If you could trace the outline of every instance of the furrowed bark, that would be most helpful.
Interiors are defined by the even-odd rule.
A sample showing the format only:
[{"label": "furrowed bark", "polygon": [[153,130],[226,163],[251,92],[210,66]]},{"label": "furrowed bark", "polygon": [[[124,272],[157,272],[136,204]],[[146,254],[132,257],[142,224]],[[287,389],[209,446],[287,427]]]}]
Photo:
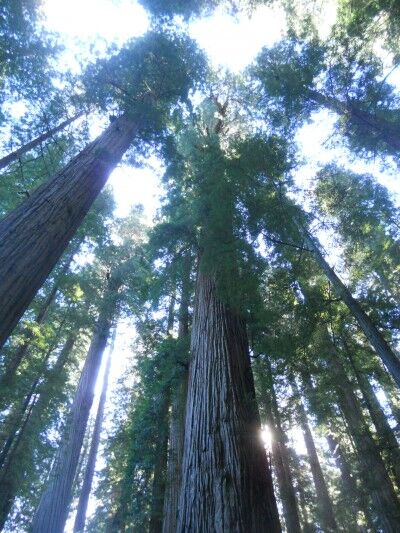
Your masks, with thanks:
[{"label": "furrowed bark", "polygon": [[306,243],[312,251],[316,261],[331,283],[334,290],[337,295],[346,305],[358,323],[373,348],[380,357],[385,366],[391,374],[400,388],[400,359],[389,346],[375,325],[359,304],[353,297],[348,289],[330,266],[325,259],[313,237],[310,236],[306,230],[298,225]]},{"label": "furrowed bark", "polygon": [[215,281],[200,270],[198,275],[191,344],[192,359],[190,364],[180,505],[177,532],[195,531],[201,533],[212,531],[222,532],[253,533],[269,531],[274,533],[281,531],[273,489],[271,475],[261,437],[245,324],[243,320],[218,299]]},{"label": "furrowed bark", "polygon": [[114,346],[115,336],[115,329],[111,343],[110,352],[108,356],[104,374],[102,390],[97,411],[90,448],[82,486],[79,498],[76,516],[74,524],[74,533],[83,532],[85,527],[87,509],[94,476],[96,461],[104,415],[104,411],[107,394],[109,372],[111,363],[111,358]]},{"label": "furrowed bark", "polygon": [[302,400],[299,396],[299,391],[293,379],[291,383],[298,396],[298,400],[297,404],[300,422],[309,459],[310,466],[315,488],[317,499],[317,506],[319,513],[319,519],[323,530],[327,532],[334,532],[339,530],[336,522],[332,502],[326,484],[310,427],[308,423],[307,414],[303,405]]},{"label": "furrowed bark", "polygon": [[108,177],[132,142],[138,127],[128,116],[123,115],[114,122],[94,141],[90,144],[48,182],[39,187],[28,199],[5,218],[0,224],[0,300],[2,304],[0,310],[0,347],[3,345],[36,293],[52,270],[106,182]]},{"label": "furrowed bark", "polygon": [[113,319],[117,311],[118,303],[118,291],[122,280],[111,277],[109,281],[108,288],[103,298],[103,304],[96,324],[95,329],[70,413],[65,437],[61,444],[45,491],[34,516],[32,527],[32,533],[63,533],[68,513],[68,508],[72,494],[72,487],[92,403],[94,394],[94,388],[101,362],[103,353],[106,346]]},{"label": "furrowed bark", "polygon": [[64,129],[79,118],[85,113],[80,112],[62,122],[57,126],[40,135],[31,141],[22,146],[16,150],[10,153],[6,156],[0,159],[0,169],[4,168],[9,165],[14,161],[20,158],[21,156],[35,148],[56,134]]},{"label": "furrowed bark", "polygon": [[374,509],[384,533],[397,533],[400,520],[400,503],[397,497],[392,484],[373,438],[365,422],[359,402],[354,392],[352,385],[347,376],[341,361],[332,348],[332,352],[326,354],[328,367],[333,379],[333,385],[337,391],[338,403],[346,420],[357,450],[364,484],[371,497]]}]

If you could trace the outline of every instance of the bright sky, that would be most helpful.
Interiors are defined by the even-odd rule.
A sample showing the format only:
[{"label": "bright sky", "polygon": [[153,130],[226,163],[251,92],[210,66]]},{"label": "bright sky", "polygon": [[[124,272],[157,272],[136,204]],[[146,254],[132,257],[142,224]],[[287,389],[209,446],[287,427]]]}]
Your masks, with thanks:
[{"label": "bright sky", "polygon": [[[132,0],[45,0],[45,28],[59,33],[68,48],[63,57],[63,66],[78,72],[80,64],[85,62],[95,50],[102,55],[111,41],[121,45],[126,39],[143,34],[148,27],[149,21],[142,7]],[[281,38],[285,30],[285,23],[282,10],[261,5],[250,19],[243,15],[234,18],[219,10],[212,16],[192,23],[190,29],[191,34],[205,50],[214,66],[223,66],[237,73],[251,62],[264,45],[270,46]],[[117,204],[117,216],[123,216],[127,214],[132,204],[143,203],[149,222],[157,209],[160,192],[159,177],[162,169],[157,161],[152,160],[149,168],[139,170],[123,166],[117,167],[109,181],[113,188]],[[298,183],[305,188],[318,167],[324,163],[333,161],[345,163],[348,159],[344,150],[340,149],[329,150],[323,145],[330,133],[333,119],[327,112],[321,112],[316,117],[315,123],[306,125],[297,137],[307,162],[298,172]],[[132,327],[121,322],[114,352],[111,384],[122,371],[132,337]],[[359,161],[350,164],[353,170],[372,172],[393,191],[398,189],[397,176],[380,172],[379,163],[369,164]],[[335,16],[333,4],[326,4],[320,27],[321,33],[326,34]],[[305,448],[300,434],[295,432],[292,437],[301,451]],[[72,524],[70,520],[66,531],[72,531]],[[91,512],[96,502],[91,499]],[[93,133],[99,128],[94,124]]]}]

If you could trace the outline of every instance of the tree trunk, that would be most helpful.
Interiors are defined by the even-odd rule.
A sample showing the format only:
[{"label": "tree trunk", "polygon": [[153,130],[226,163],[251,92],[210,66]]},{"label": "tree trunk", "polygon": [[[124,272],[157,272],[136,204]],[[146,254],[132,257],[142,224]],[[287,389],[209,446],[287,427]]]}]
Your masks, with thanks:
[{"label": "tree trunk", "polygon": [[367,376],[357,368],[357,364],[348,347],[346,345],[346,351],[350,361],[365,403],[377,432],[377,436],[383,455],[386,459],[392,475],[399,490],[400,490],[400,450],[399,445],[372,387]]},{"label": "tree trunk", "polygon": [[118,305],[118,291],[121,284],[121,280],[112,276],[108,284],[108,288],[104,294],[102,306],[95,328],[92,339],[70,413],[65,437],[59,448],[56,460],[51,472],[47,487],[42,497],[34,517],[32,527],[32,533],[62,533],[64,528],[68,513],[68,507],[71,499],[72,487],[94,394],[94,389],[104,350],[106,346],[112,324]]},{"label": "tree trunk", "polygon": [[[4,373],[0,380],[0,407],[3,403],[8,390],[13,386],[17,369],[26,355],[31,345],[32,340],[34,336],[32,332],[28,331],[25,336],[26,337],[22,345],[13,352],[6,365]],[[35,323],[39,325],[42,324],[44,319],[47,314],[48,310],[54,301],[58,291],[61,278],[66,274],[69,269],[78,246],[68,257],[60,273],[54,283],[52,288],[40,308],[34,320]]]},{"label": "tree trunk", "polygon": [[79,498],[76,516],[74,526],[74,533],[83,532],[85,527],[87,508],[93,480],[102,426],[104,414],[104,409],[107,395],[108,381],[112,353],[114,348],[115,334],[115,329],[114,332],[104,373],[103,385],[98,407],[89,453],[82,486]]},{"label": "tree trunk", "polygon": [[154,467],[152,490],[152,497],[149,528],[149,533],[161,533],[163,526],[163,505],[165,494],[166,473],[167,469],[168,449],[168,412],[170,404],[170,391],[163,391],[163,396],[161,399],[161,407],[159,411],[159,430],[156,457],[156,461]]},{"label": "tree trunk", "polygon": [[389,146],[395,152],[400,151],[400,129],[397,124],[386,120],[375,115],[367,112],[359,108],[356,101],[344,102],[332,97],[323,94],[313,90],[308,90],[308,97],[323,107],[327,108],[343,116],[350,118],[353,123],[369,131],[376,140],[383,142]]},{"label": "tree trunk", "polygon": [[57,262],[106,182],[109,175],[131,143],[137,130],[136,124],[128,116],[124,115],[114,122],[94,141],[90,144],[48,182],[39,187],[28,199],[5,218],[0,224],[0,300],[2,304],[0,310],[0,347],[2,346],[39,289]]},{"label": "tree trunk", "polygon": [[[175,388],[174,386],[171,391],[172,399],[171,403],[170,424],[168,457],[162,528],[163,533],[175,533],[177,530],[177,521],[179,506],[179,498],[180,492],[184,437],[185,413],[185,408],[187,396],[187,385],[188,375],[187,370],[185,367]],[[186,266],[182,281],[181,301],[179,311],[179,316],[178,339],[185,339],[189,333],[190,278],[191,262],[190,255],[186,259]]]},{"label": "tree trunk", "polygon": [[327,354],[328,367],[333,379],[333,385],[337,392],[339,405],[346,420],[357,450],[361,468],[361,473],[365,487],[370,493],[374,509],[384,533],[397,533],[400,520],[400,505],[382,459],[372,436],[365,422],[360,405],[340,360],[332,348],[332,353]]},{"label": "tree trunk", "polygon": [[324,272],[331,283],[336,294],[345,303],[356,320],[372,346],[381,358],[384,364],[400,388],[400,359],[392,350],[376,327],[357,301],[353,297],[350,292],[326,261],[317,244],[313,237],[303,228],[298,225],[305,241],[312,251],[317,263]]},{"label": "tree trunk", "polygon": [[179,515],[177,531],[222,532],[242,533],[268,531],[281,532],[273,489],[272,480],[260,434],[260,423],[256,405],[254,385],[250,362],[245,324],[241,318],[218,299],[215,281],[200,270],[198,275],[191,344],[192,357],[190,366],[185,429],[185,438]]},{"label": "tree trunk", "polygon": [[[324,532],[334,532],[338,530],[334,514],[333,506],[328,491],[318,456],[311,430],[307,419],[307,415],[300,397],[298,397],[298,405],[299,419],[303,434],[309,459],[311,471],[315,487],[317,499],[317,506],[319,513],[320,524]],[[298,389],[294,381],[290,381],[297,394],[299,395]]]},{"label": "tree trunk", "polygon": [[[26,473],[21,471],[21,465],[28,454],[27,450],[27,446],[34,444],[34,437],[41,431],[36,422],[41,420],[42,414],[47,408],[52,398],[52,390],[44,387],[43,391],[39,391],[39,398],[34,401],[31,401],[34,394],[37,394],[37,383],[35,383],[32,395],[28,395],[25,401],[26,407],[24,414],[25,418],[21,420],[18,429],[19,431],[13,436],[8,455],[5,456],[5,461],[0,472],[0,531],[2,530],[8,515],[11,509],[18,490],[18,478]],[[67,338],[67,339],[54,366],[49,372],[47,381],[51,386],[53,378],[57,378],[68,360],[71,353],[77,337],[76,331]]]},{"label": "tree trunk", "polygon": [[163,515],[163,533],[175,533],[177,529],[177,523],[181,477],[184,436],[185,408],[187,393],[187,375],[186,371],[180,383],[173,392],[170,419],[169,445],[165,495]]},{"label": "tree trunk", "polygon": [[269,391],[262,380],[260,380],[260,391],[262,404],[265,410],[266,420],[269,429],[271,433],[272,461],[275,469],[286,527],[287,533],[301,533],[300,519],[299,514],[290,466],[289,455],[286,445],[286,440],[284,432],[282,428],[281,419],[275,392],[271,365],[269,360],[266,358],[258,363],[261,367],[265,365],[263,371],[260,367],[261,372],[266,372],[270,384]]},{"label": "tree trunk", "polygon": [[80,112],[62,122],[57,126],[40,135],[31,141],[22,146],[16,150],[10,153],[6,156],[0,159],[0,169],[1,169],[9,165],[14,161],[18,159],[23,155],[38,146],[43,142],[49,139],[57,133],[64,129],[79,118],[85,113]]}]

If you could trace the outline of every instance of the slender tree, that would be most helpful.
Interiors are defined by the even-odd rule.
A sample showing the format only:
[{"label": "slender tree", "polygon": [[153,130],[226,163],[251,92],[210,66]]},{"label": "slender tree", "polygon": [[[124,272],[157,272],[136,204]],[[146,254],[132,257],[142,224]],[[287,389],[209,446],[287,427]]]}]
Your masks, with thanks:
[{"label": "slender tree", "polygon": [[91,406],[93,401],[94,387],[104,351],[112,324],[117,311],[119,299],[119,290],[123,280],[120,273],[116,272],[110,277],[102,306],[89,349],[69,417],[66,436],[60,446],[56,460],[51,472],[49,482],[34,516],[32,527],[32,532],[50,533],[63,532],[67,517],[68,509],[72,493],[72,487]]},{"label": "slender tree", "polygon": [[83,112],[80,112],[67,119],[62,122],[57,126],[48,130],[29,142],[0,159],[0,169],[5,168],[13,162],[17,160],[22,156],[28,152],[39,146],[44,142],[51,138],[58,133],[74,122],[79,118],[83,116]]},{"label": "slender tree", "polygon": [[[271,436],[271,440],[272,458],[279,490],[280,499],[282,504],[285,523],[288,533],[297,533],[301,532],[300,520],[296,497],[296,493],[293,482],[293,477],[291,472],[289,454],[287,447],[285,435],[282,426],[273,380],[272,369],[269,361],[266,357],[264,361],[259,362],[255,365],[255,369],[257,381],[260,385],[260,408],[264,408],[266,420]],[[269,391],[265,386],[265,377],[259,374],[264,374],[270,383]]]},{"label": "slender tree", "polygon": [[76,515],[74,525],[74,533],[76,533],[84,531],[86,519],[87,508],[93,481],[99,444],[100,444],[100,439],[107,393],[109,374],[116,333],[116,330],[114,330],[106,362],[104,373],[102,389],[100,397],[94,426],[92,434],[90,448],[84,475],[82,487],[80,493]]}]

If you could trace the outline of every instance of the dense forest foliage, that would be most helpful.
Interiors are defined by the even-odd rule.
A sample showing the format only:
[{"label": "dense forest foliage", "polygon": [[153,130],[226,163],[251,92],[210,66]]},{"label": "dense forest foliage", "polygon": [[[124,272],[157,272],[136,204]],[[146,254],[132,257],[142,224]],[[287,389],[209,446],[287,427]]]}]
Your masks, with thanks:
[{"label": "dense forest foliage", "polygon": [[[370,171],[357,172],[354,167],[380,169],[382,175],[396,176],[400,163],[400,87],[397,74],[400,58],[400,6],[397,0],[295,0],[139,0],[149,19],[149,31],[105,52],[89,55],[76,70],[65,67],[66,43],[45,27],[46,5],[39,0],[3,1],[0,6],[0,217],[0,531],[8,532],[61,533],[177,532],[398,533],[400,529],[400,213],[398,198]],[[284,11],[286,21],[281,40],[261,49],[249,65],[238,73],[214,67],[191,33],[191,23],[219,12],[244,21],[258,16],[266,6]],[[116,168],[142,168],[155,160],[162,169],[159,209],[151,222],[133,197],[128,216],[118,216],[112,187],[106,183]],[[301,151],[301,135],[322,116],[333,124],[327,143],[343,156],[315,166]],[[327,36],[318,29],[327,7],[337,13]],[[265,19],[265,32],[275,22]],[[304,178],[303,168],[315,173]]]}]

